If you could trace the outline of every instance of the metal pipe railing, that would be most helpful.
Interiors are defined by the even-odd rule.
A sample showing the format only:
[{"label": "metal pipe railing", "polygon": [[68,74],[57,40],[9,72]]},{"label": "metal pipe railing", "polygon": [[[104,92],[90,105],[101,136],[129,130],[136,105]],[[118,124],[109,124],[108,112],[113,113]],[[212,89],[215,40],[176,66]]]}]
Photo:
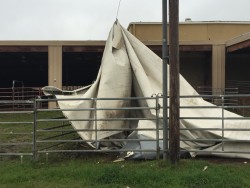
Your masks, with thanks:
[{"label": "metal pipe railing", "polygon": [[[115,142],[154,142],[156,147],[149,150],[132,149],[135,152],[155,152],[157,160],[158,160],[163,152],[162,144],[164,139],[160,137],[160,131],[163,131],[163,127],[159,125],[162,120],[162,107],[158,104],[162,102],[162,94],[146,98],[141,97],[133,98],[111,98],[110,100],[151,100],[154,101],[153,106],[138,106],[115,108],[97,108],[96,103],[101,100],[109,100],[109,98],[69,99],[56,100],[54,99],[37,99],[32,102],[30,101],[15,101],[15,103],[25,104],[26,102],[33,105],[33,110],[25,111],[0,111],[0,129],[3,126],[9,126],[14,127],[12,131],[6,132],[0,131],[1,135],[10,137],[11,136],[27,136],[27,140],[16,142],[6,139],[4,143],[0,136],[1,147],[9,147],[14,145],[17,147],[25,147],[24,149],[21,148],[17,151],[0,152],[0,156],[23,155],[33,156],[33,160],[37,160],[38,155],[42,153],[82,152],[118,152],[127,151],[122,149],[113,151],[101,150],[99,146],[100,143]],[[226,132],[231,131],[237,132],[242,131],[246,132],[250,131],[250,127],[241,128],[237,127],[233,128],[229,128],[225,126],[226,121],[231,120],[250,120],[250,117],[244,117],[240,116],[236,117],[225,117],[225,109],[236,108],[240,109],[243,108],[250,108],[250,106],[245,105],[239,106],[227,106],[224,102],[227,97],[250,97],[250,95],[219,95],[222,102],[220,106],[181,106],[180,110],[197,109],[212,109],[220,109],[222,112],[215,117],[205,116],[207,117],[181,116],[179,121],[194,120],[221,121],[221,127],[214,128],[207,125],[198,128],[194,127],[186,128],[180,128],[181,132],[189,131],[193,132],[197,131],[201,132],[206,131],[216,131],[221,132],[221,136],[218,138],[201,138],[197,139],[185,138],[180,138],[180,142],[221,143],[222,147],[221,151],[195,149],[189,150],[189,152],[206,153],[250,153],[250,151],[238,151],[237,148],[233,151],[226,149],[226,143],[242,143],[240,142],[250,143],[250,141],[245,139],[238,140],[236,139],[227,139],[225,136]],[[92,100],[94,105],[92,108],[72,109],[42,109],[36,104],[41,102],[62,101],[74,101],[86,100]],[[151,139],[135,139],[119,138],[99,139],[97,134],[101,131],[117,131],[122,132],[143,131],[150,131],[155,133],[155,138]],[[99,130],[97,124],[100,121],[112,122],[119,121],[139,121],[141,120],[149,120],[155,122],[155,128],[137,128],[133,127],[125,128],[108,128]],[[132,117],[128,116],[107,118],[98,117],[98,111],[110,111],[108,110],[127,111],[150,111],[154,113],[148,117]],[[61,112],[72,111],[72,112],[83,111],[88,111],[94,114],[92,118],[78,118],[66,119],[61,117]],[[95,149],[74,149],[76,150],[68,149],[66,151],[64,147],[57,147],[65,144],[88,143],[95,143]],[[74,129],[62,123],[71,121],[72,122],[77,121],[92,122],[94,126],[91,128]],[[93,139],[84,140],[80,139],[74,139],[72,140],[77,132],[90,132],[94,133]],[[24,114],[28,114],[32,119],[20,121],[5,118],[1,118],[8,115],[21,115]],[[39,113],[54,114],[60,114],[60,118],[45,117],[41,117]],[[203,98],[203,96],[181,96],[180,99]],[[16,129],[21,126],[25,126],[31,130],[26,132]],[[26,146],[32,146],[32,149],[28,150]]]}]

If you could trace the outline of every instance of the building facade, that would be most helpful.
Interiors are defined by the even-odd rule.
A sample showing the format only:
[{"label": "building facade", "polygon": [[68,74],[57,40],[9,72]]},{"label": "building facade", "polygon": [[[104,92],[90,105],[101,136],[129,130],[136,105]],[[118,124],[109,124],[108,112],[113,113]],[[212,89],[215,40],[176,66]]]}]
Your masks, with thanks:
[{"label": "building facade", "polygon": [[[196,89],[200,87],[209,87],[215,92],[224,91],[225,87],[239,87],[239,83],[246,83],[250,82],[249,67],[250,69],[250,47],[249,49],[250,41],[250,22],[196,22],[188,21],[179,24],[180,64],[180,72]],[[162,31],[162,23],[144,23],[140,22],[138,23],[131,23],[128,28],[129,31],[158,54],[161,55]]]},{"label": "building facade", "polygon": [[[92,83],[95,79],[100,66],[102,56],[105,44],[105,41],[0,41],[0,88],[13,86],[13,81],[22,82],[25,87],[41,87],[49,85],[61,88],[64,86],[84,86]],[[194,88],[209,87],[214,91],[223,91],[225,87],[235,86],[236,83],[250,83],[250,76],[248,73],[250,66],[250,22],[196,22],[188,21],[179,24],[180,53],[180,72]],[[129,24],[128,30],[161,57],[162,49],[162,27],[161,23],[152,23],[137,22]]]}]

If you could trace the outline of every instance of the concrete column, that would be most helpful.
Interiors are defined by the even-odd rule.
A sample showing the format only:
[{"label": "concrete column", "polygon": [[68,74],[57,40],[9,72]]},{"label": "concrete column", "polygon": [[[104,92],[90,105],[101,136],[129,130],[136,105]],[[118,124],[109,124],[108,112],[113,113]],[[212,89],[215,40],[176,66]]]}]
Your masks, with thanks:
[{"label": "concrete column", "polygon": [[48,67],[49,71],[48,76],[49,76],[48,81],[49,82],[48,84],[49,86],[53,86],[57,87],[61,89],[62,87],[62,47],[61,45],[57,45],[55,46],[49,46],[48,51]]},{"label": "concrete column", "polygon": [[220,94],[224,91],[225,87],[225,45],[223,44],[219,44],[221,45],[213,45],[212,52],[212,86],[213,94]]},{"label": "concrete column", "polygon": [[[62,87],[62,46],[60,45],[53,45],[48,47],[48,85],[50,86],[54,86],[61,89]],[[48,107],[51,108],[56,108],[57,106],[55,102],[49,102]]]}]

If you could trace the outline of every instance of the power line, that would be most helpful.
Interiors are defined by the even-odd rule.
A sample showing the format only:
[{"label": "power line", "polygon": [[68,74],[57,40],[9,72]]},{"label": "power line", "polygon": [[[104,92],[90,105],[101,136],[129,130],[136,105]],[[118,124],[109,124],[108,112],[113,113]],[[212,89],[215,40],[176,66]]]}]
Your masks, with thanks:
[{"label": "power line", "polygon": [[119,12],[120,5],[122,0],[119,0],[119,3],[116,16],[116,20],[117,20]]}]

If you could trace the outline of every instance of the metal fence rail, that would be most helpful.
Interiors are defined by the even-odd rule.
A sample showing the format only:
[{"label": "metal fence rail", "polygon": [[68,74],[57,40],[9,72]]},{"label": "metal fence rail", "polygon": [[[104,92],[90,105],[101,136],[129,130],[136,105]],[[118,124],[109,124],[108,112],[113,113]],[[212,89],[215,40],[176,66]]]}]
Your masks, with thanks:
[{"label": "metal fence rail", "polygon": [[[49,153],[81,153],[94,152],[99,153],[106,152],[154,152],[158,160],[163,152],[161,145],[164,140],[160,135],[162,128],[161,124],[162,120],[161,112],[163,107],[158,104],[162,102],[162,95],[155,95],[148,98],[97,98],[61,99],[61,101],[65,100],[70,101],[80,101],[84,100],[93,102],[94,106],[90,108],[74,109],[47,109],[41,108],[42,103],[59,102],[55,99],[38,99],[27,101],[15,101],[17,105],[27,104],[32,105],[34,109],[27,111],[0,111],[0,156],[31,156],[35,161],[39,155],[49,155]],[[218,120],[222,123],[220,128],[214,128],[207,126],[200,128],[180,128],[181,132],[190,132],[216,131],[221,133],[221,138],[205,138],[193,139],[184,137],[179,140],[182,142],[213,142],[225,144],[231,142],[243,142],[248,143],[248,140],[229,140],[225,138],[225,132],[230,131],[238,132],[242,131],[246,132],[250,132],[250,127],[243,129],[237,127],[228,129],[224,127],[225,121],[232,120],[250,120],[249,116],[240,116],[233,118],[225,117],[224,109],[238,113],[243,109],[250,109],[248,105],[240,105],[231,106],[224,102],[228,98],[249,98],[250,95],[235,95],[219,95],[213,96],[209,95],[189,96],[181,96],[181,99],[204,98],[219,98],[222,102],[220,106],[181,106],[181,110],[200,109],[207,109],[211,111],[214,109],[221,109],[221,115],[214,117],[209,116],[203,117],[180,116],[180,121],[187,120],[199,121],[204,120],[213,121]],[[105,131],[118,132],[122,132],[128,134],[134,131],[151,131],[156,135],[155,139],[144,139],[116,137],[105,139],[99,139],[98,135],[100,131],[104,131],[97,128],[97,123],[101,121],[106,122],[119,122],[123,121],[136,123],[141,120],[150,120],[155,122],[155,127],[139,129],[133,126],[122,128],[106,127]],[[105,150],[100,146],[104,146],[108,143],[140,142],[142,141],[155,143],[155,147],[151,149],[123,149],[117,146],[115,150]],[[115,101],[113,100],[126,101],[130,103],[129,107],[113,108],[98,108],[96,105],[98,101]],[[247,151],[240,151],[236,148],[232,151],[225,150],[223,146],[220,151],[193,149],[188,151],[206,154],[215,153],[235,153],[250,154],[250,149]],[[90,112],[94,115],[89,118],[81,118],[65,119],[61,112]],[[111,112],[115,110],[118,111],[126,112],[124,116],[118,117],[98,117],[98,112],[102,111]],[[88,128],[74,129],[70,123],[75,121],[82,122],[92,122],[93,128]],[[84,141],[76,132],[91,132],[94,136]],[[152,116],[138,115],[149,111],[155,114]],[[149,101],[154,105],[150,107],[146,105],[145,101]],[[0,104],[5,104],[9,101],[0,101]],[[95,148],[89,146],[87,143],[91,143]],[[137,117],[132,115],[137,114]]]},{"label": "metal fence rail", "polygon": [[[42,88],[34,87],[14,87],[14,86],[10,88],[0,88],[0,102],[1,100],[0,107],[0,111],[15,110],[32,110],[33,108],[33,100],[36,99],[44,97],[43,93],[41,89]],[[44,103],[44,108],[46,107],[47,109],[47,104]],[[23,102],[26,101],[28,102]]]},{"label": "metal fence rail", "polygon": [[[94,105],[92,108],[76,109],[38,109],[37,112],[38,114],[44,112],[56,112],[70,111],[74,112],[85,111],[93,112],[93,116],[89,118],[80,118],[68,119],[60,118],[56,119],[46,118],[37,118],[37,126],[36,131],[38,135],[36,141],[38,154],[46,153],[46,154],[50,153],[73,152],[126,152],[132,150],[125,150],[118,147],[114,150],[104,150],[100,147],[100,143],[105,146],[105,143],[122,142],[127,142],[143,141],[142,139],[113,138],[105,139],[98,139],[98,132],[102,131],[119,132],[131,132],[137,129],[132,127],[122,128],[117,128],[107,127],[103,130],[98,130],[97,123],[101,121],[108,122],[119,122],[124,121],[129,122],[143,120],[151,120],[156,122],[156,128],[152,129],[143,129],[143,131],[155,131],[158,139],[145,139],[144,141],[155,141],[156,146],[151,149],[145,150],[135,149],[131,151],[138,152],[156,152],[159,159],[160,154],[160,150],[155,148],[159,148],[159,117],[158,110],[159,112],[158,103],[159,97],[139,98],[140,97],[135,98],[96,98],[74,99],[61,99],[61,101],[65,100],[69,101],[82,100],[88,101],[92,101]],[[124,101],[133,103],[133,107],[111,108],[101,108],[96,106],[97,101],[112,101]],[[86,129],[73,129],[70,127],[65,127],[64,123],[69,124],[69,121],[73,122],[78,121],[93,122],[93,127]],[[122,111],[126,115],[119,117],[112,117],[112,116],[104,118],[97,115],[100,111],[110,112],[115,111]],[[62,148],[64,149],[54,148],[53,146],[65,144],[67,148],[68,147],[73,144],[81,144],[86,142],[91,143],[95,146],[95,148],[87,147],[73,147],[68,149]],[[131,113],[137,113],[143,111],[147,111],[152,110],[156,112],[156,117],[130,117]],[[81,140],[76,133],[80,131],[91,132],[95,135],[93,137],[87,140]],[[139,101],[144,101],[149,100],[154,102],[155,106],[151,107],[145,106],[139,106],[135,104]],[[55,129],[45,129],[42,124],[51,123],[55,123],[64,124],[61,126],[56,126]],[[47,100],[41,99],[36,101],[40,103],[55,100],[53,99]],[[48,133],[54,135],[47,139],[43,139]],[[45,144],[48,147],[42,148]],[[70,134],[70,139],[68,138]]]},{"label": "metal fence rail", "polygon": [[[26,103],[24,102],[20,103],[20,101],[32,101],[36,99],[47,98],[44,95],[41,87],[24,87],[24,85],[22,81],[13,80],[13,85],[12,87],[4,88],[0,88],[0,101],[6,101],[5,103],[1,102],[0,105],[0,111],[15,110],[28,110],[33,109],[32,103],[28,102]],[[62,90],[69,91],[75,90],[80,88],[84,86],[62,86]],[[43,101],[43,106],[40,106],[40,108],[48,108],[48,104],[44,102]],[[17,84],[19,85],[17,87],[16,83]]]},{"label": "metal fence rail", "polygon": [[[34,112],[32,111],[0,111],[0,156],[33,156],[33,149],[32,149],[34,144],[33,135],[34,135],[33,128],[34,121],[33,116]],[[26,117],[28,118],[23,118],[24,115],[28,116]],[[24,104],[23,100],[20,104]],[[1,100],[0,103],[2,102]],[[30,101],[29,104],[31,103]]]}]

